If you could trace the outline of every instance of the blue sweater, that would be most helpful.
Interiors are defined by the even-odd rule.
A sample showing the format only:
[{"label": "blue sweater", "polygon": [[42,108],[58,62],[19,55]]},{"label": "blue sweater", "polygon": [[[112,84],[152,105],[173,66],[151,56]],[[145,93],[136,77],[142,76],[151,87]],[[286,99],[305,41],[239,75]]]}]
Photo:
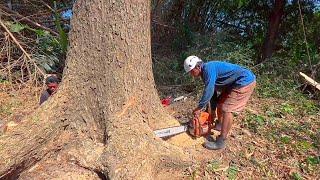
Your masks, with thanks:
[{"label": "blue sweater", "polygon": [[215,89],[222,90],[230,89],[235,88],[240,88],[250,84],[250,83],[254,82],[256,78],[254,74],[249,70],[242,67],[238,65],[225,62],[217,61],[212,61],[203,64],[201,68],[202,70],[202,78],[204,82],[205,86],[203,94],[201,99],[198,105],[199,109],[205,107],[212,97],[214,93]]}]

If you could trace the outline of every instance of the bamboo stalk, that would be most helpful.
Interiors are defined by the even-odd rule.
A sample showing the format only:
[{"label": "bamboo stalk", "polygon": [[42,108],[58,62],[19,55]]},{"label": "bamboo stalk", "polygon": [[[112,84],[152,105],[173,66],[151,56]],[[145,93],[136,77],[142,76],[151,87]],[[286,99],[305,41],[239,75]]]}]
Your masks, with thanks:
[{"label": "bamboo stalk", "polygon": [[317,82],[305,74],[301,72],[299,72],[300,75],[305,78],[305,79],[309,84],[313,86],[317,89],[320,90],[320,83]]}]

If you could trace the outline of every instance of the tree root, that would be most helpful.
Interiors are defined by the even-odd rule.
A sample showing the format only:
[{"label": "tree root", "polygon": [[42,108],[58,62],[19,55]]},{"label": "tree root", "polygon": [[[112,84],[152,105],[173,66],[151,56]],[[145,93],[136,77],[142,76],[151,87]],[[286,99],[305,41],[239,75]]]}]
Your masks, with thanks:
[{"label": "tree root", "polygon": [[[68,114],[60,114],[64,112],[64,107],[45,109],[50,106],[44,106],[31,116],[25,120],[17,128],[0,137],[0,178],[5,179],[35,179],[42,178],[47,179],[56,178],[61,179],[68,178],[113,179],[153,179],[156,177],[160,178],[163,173],[168,172],[172,169],[183,172],[191,163],[190,157],[179,148],[175,147],[156,137],[145,121],[144,121],[146,114],[142,116],[140,111],[134,110],[129,110],[125,113],[131,115],[109,117],[103,122],[106,124],[104,132],[100,130],[101,126],[95,125],[90,116],[74,115],[73,111],[69,109]],[[49,116],[44,109],[51,111]],[[88,119],[82,119],[78,117],[88,117]],[[105,138],[105,143],[100,140]]]}]

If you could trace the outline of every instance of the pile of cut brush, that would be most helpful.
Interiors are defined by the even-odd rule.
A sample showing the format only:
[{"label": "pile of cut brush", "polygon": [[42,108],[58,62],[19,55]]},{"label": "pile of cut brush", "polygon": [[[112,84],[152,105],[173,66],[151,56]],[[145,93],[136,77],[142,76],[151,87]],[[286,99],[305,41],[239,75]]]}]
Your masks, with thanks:
[{"label": "pile of cut brush", "polygon": [[67,36],[63,28],[64,25],[68,25],[70,21],[61,18],[62,13],[71,6],[67,4],[48,4],[44,1],[26,0],[28,1],[17,1],[11,0],[6,3],[0,3],[0,10],[1,14],[0,25],[0,82],[7,82],[15,87],[28,86],[28,85],[35,86],[42,85],[41,80],[45,78],[47,73],[61,73],[64,65],[66,47],[67,45]]}]

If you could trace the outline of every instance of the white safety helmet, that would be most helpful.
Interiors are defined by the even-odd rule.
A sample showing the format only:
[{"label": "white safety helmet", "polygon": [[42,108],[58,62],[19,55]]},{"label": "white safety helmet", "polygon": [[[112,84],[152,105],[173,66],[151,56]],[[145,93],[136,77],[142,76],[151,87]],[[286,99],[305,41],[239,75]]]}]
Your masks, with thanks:
[{"label": "white safety helmet", "polygon": [[194,69],[198,62],[202,62],[202,60],[196,56],[190,56],[186,58],[184,62],[184,68],[186,72],[187,73],[191,71],[193,69]]}]

